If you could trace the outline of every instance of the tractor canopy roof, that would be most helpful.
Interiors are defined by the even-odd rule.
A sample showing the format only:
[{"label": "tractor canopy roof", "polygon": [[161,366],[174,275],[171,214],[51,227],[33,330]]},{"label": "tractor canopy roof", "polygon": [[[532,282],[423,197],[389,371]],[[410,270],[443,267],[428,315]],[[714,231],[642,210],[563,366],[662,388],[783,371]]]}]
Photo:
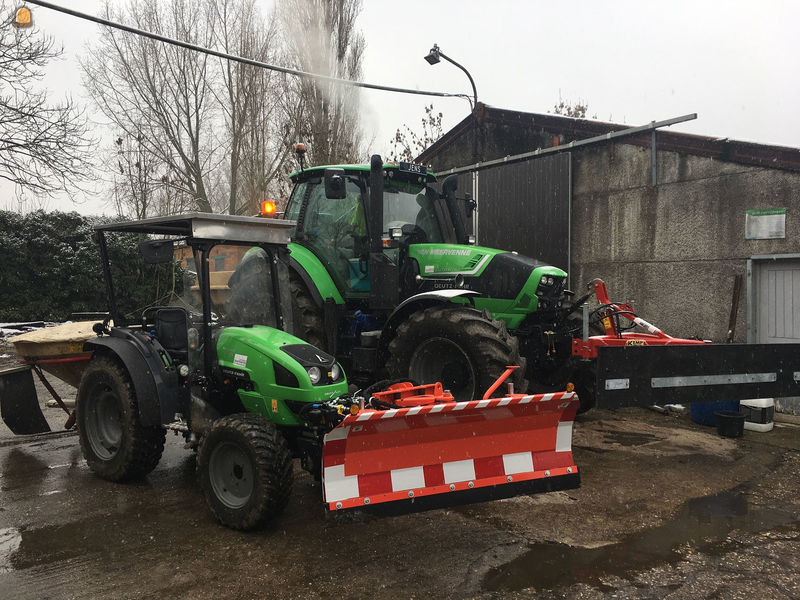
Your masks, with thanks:
[{"label": "tractor canopy roof", "polygon": [[[417,182],[421,176],[428,183],[436,181],[436,176],[423,165],[418,165],[413,163],[401,162],[388,162],[383,165],[384,173],[392,172],[392,175],[401,179],[408,179],[413,178]],[[347,172],[363,172],[368,175],[370,168],[370,164],[350,164],[348,165],[329,165],[309,167],[301,171],[295,171],[290,176],[291,180],[296,183],[306,181],[311,178],[323,176],[325,170],[330,168],[343,169]]]},{"label": "tractor canopy roof", "polygon": [[106,232],[118,232],[156,234],[214,241],[217,240],[229,243],[264,244],[285,245],[289,243],[289,234],[295,223],[287,220],[205,213],[186,213],[188,214],[152,218],[134,221],[110,223],[96,226],[94,230]]}]

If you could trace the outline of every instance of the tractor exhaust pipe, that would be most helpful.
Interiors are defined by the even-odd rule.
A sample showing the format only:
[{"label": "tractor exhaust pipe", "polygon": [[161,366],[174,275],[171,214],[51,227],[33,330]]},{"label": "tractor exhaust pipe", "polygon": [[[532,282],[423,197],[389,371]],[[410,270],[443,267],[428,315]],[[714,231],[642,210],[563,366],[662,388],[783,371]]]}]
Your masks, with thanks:
[{"label": "tractor exhaust pipe", "polygon": [[369,259],[368,266],[371,291],[369,301],[370,308],[377,310],[392,310],[400,303],[399,276],[398,266],[383,253],[383,193],[384,189],[383,170],[383,161],[380,155],[372,155],[370,163],[369,188],[369,198],[366,212],[369,240]]},{"label": "tractor exhaust pipe", "polygon": [[449,176],[444,180],[442,188],[442,193],[445,198],[446,202],[454,227],[458,244],[464,245],[468,244],[468,236],[466,232],[461,210],[456,196],[456,192],[458,183],[458,176],[454,174]]},{"label": "tractor exhaust pipe", "polygon": [[383,161],[380,155],[375,154],[371,157],[370,166],[369,189],[369,206],[367,211],[368,227],[370,239],[370,252],[375,253],[381,253],[383,249],[382,241],[383,225]]}]

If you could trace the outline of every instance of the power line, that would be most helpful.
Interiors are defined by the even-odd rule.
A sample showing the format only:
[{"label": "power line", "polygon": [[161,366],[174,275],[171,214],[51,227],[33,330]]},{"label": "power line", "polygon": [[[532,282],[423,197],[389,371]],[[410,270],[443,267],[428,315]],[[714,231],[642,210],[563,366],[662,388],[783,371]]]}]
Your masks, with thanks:
[{"label": "power line", "polygon": [[109,27],[190,50],[256,67],[315,80],[335,83],[348,86],[398,93],[442,97],[453,97],[469,99],[469,95],[411,89],[380,85],[332,77],[274,65],[215,50],[186,42],[85,13],[54,4],[43,0],[25,0],[26,2]]}]

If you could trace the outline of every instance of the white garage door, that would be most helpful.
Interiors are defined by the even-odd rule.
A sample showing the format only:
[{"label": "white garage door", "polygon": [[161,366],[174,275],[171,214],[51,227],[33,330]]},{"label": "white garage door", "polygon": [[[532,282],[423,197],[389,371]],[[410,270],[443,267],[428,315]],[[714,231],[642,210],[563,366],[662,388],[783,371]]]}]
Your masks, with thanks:
[{"label": "white garage door", "polygon": [[793,343],[800,342],[800,259],[794,260],[777,260],[760,263],[757,267],[756,320],[758,343]]},{"label": "white garage door", "polygon": [[[779,259],[777,260],[758,261],[754,265],[756,343],[800,343],[800,259]],[[796,397],[775,398],[776,411],[800,416],[800,398]]]}]

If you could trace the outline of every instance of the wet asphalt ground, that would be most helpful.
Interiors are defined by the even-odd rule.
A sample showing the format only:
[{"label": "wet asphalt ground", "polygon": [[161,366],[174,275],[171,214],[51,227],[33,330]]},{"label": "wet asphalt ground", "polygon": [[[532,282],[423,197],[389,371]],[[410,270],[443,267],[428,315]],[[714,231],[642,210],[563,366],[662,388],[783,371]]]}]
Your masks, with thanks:
[{"label": "wet asphalt ground", "polygon": [[[337,519],[322,509],[320,486],[296,466],[296,484],[287,512],[266,530],[246,534],[225,529],[213,521],[196,484],[194,454],[183,449],[182,438],[170,436],[161,463],[145,481],[120,486],[96,478],[84,464],[75,432],[16,438],[0,424],[0,599],[143,598],[189,599],[257,598],[800,598],[800,425],[779,422],[770,433],[745,432],[743,439],[720,438],[714,429],[695,425],[686,417],[664,416],[640,408],[614,412],[594,411],[579,418],[574,431],[574,454],[583,478],[578,489],[391,517],[356,514]],[[63,424],[65,414],[51,407],[44,412],[55,428]]]}]

